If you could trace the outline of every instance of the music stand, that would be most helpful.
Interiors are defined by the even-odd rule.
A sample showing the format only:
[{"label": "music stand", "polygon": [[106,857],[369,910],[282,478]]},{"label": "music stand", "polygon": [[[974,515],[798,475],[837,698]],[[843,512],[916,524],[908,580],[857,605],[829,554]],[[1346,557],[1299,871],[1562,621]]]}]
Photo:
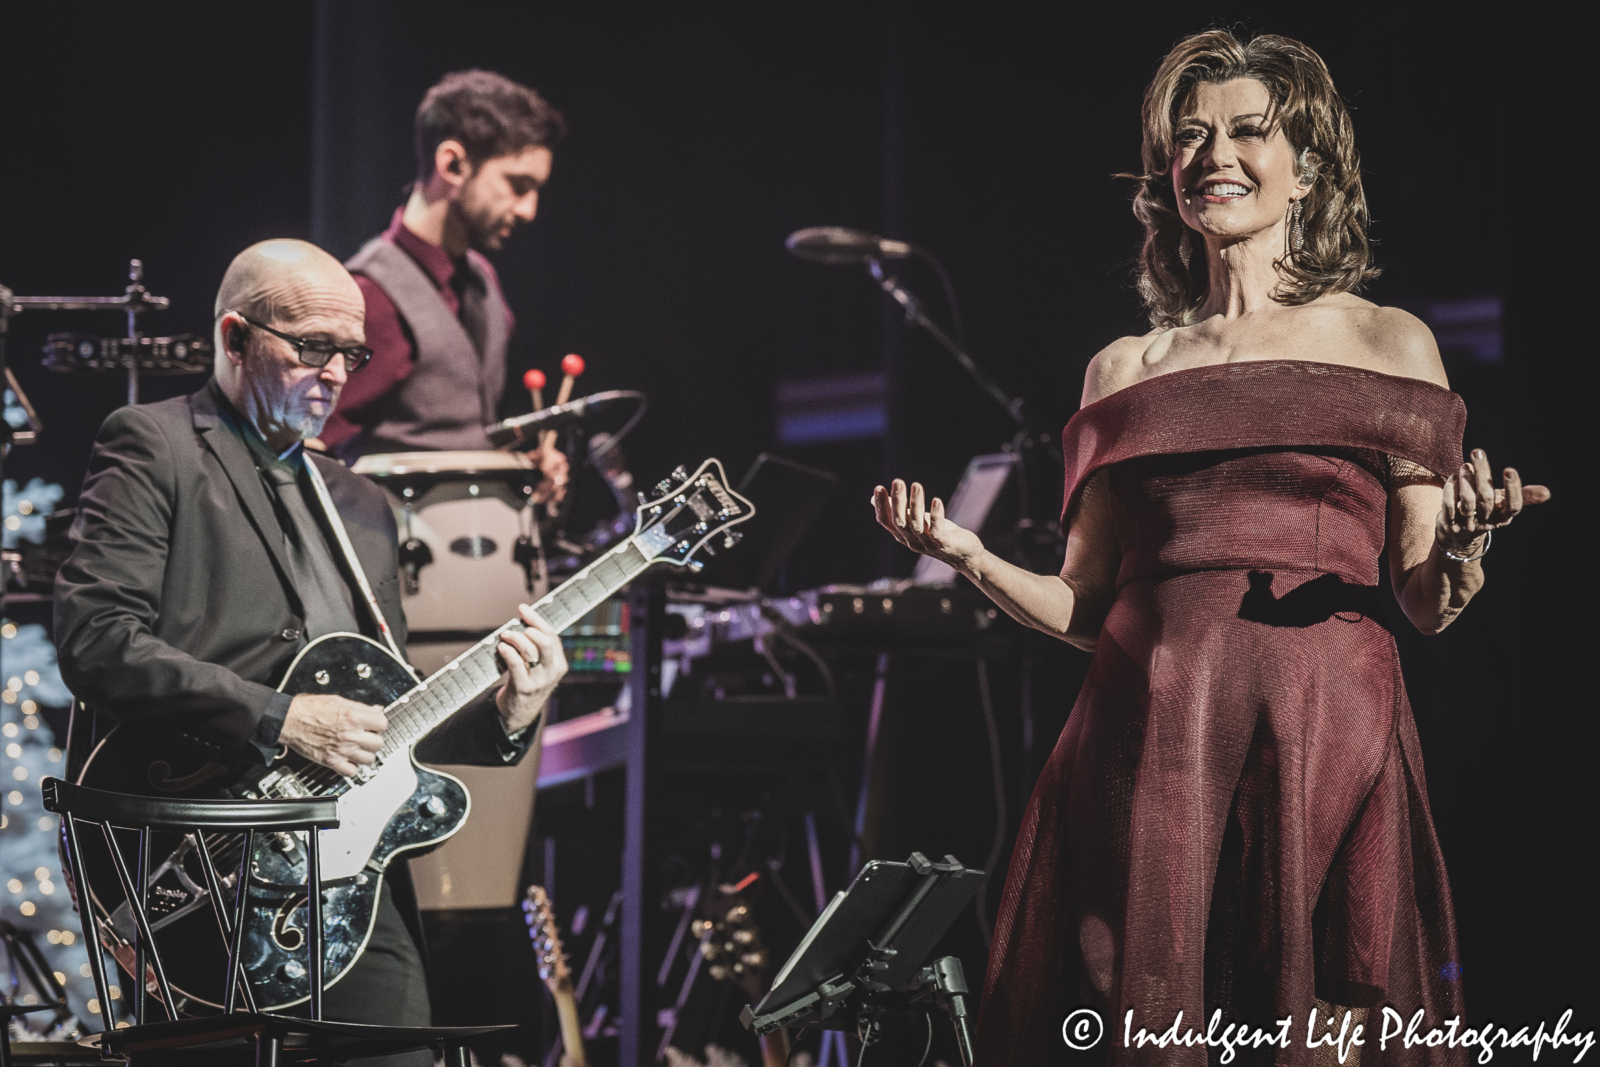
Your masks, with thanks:
[{"label": "music stand", "polygon": [[881,1014],[916,1011],[919,1004],[934,1000],[950,1013],[964,1065],[972,1065],[968,991],[959,959],[948,956],[923,967],[925,958],[985,881],[987,873],[965,868],[952,856],[937,864],[914,852],[906,863],[872,861],[863,867],[847,891],[837,894],[778,974],[769,993],[754,1007],[747,1006],[740,1015],[745,1027],[760,1035],[787,1026],[856,1031],[870,1044]]}]

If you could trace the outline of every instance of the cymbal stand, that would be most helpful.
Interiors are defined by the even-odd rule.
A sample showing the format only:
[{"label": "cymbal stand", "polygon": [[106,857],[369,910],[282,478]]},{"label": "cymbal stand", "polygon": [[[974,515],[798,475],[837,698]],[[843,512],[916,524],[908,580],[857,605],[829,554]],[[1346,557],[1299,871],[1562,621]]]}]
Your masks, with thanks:
[{"label": "cymbal stand", "polygon": [[[36,415],[6,363],[6,346],[11,318],[26,310],[112,310],[125,312],[129,339],[138,340],[137,317],[146,310],[165,310],[171,306],[167,297],[152,296],[141,283],[143,265],[139,259],[129,261],[129,284],[120,297],[69,296],[18,296],[6,286],[0,284],[0,372],[29,418],[28,429],[14,429],[0,418],[0,475],[3,475],[3,459],[12,444],[33,443],[42,429]],[[137,347],[128,365],[128,404],[137,404],[138,387]]]},{"label": "cymbal stand", "polygon": [[[8,329],[10,317],[27,309],[52,310],[103,310],[122,311],[126,315],[128,339],[136,341],[139,336],[137,328],[138,315],[148,310],[167,310],[170,306],[169,298],[151,295],[141,283],[143,268],[142,260],[131,259],[128,274],[130,282],[120,297],[20,297],[0,286],[0,368],[4,367],[4,339]],[[138,403],[138,369],[136,356],[127,365],[128,405]]]}]

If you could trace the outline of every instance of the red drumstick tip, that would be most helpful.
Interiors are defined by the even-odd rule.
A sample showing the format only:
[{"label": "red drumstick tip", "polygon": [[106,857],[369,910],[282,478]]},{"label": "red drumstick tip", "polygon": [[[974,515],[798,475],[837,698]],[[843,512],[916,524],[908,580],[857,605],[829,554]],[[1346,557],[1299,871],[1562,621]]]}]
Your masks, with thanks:
[{"label": "red drumstick tip", "polygon": [[561,368],[564,374],[575,378],[582,375],[585,369],[585,360],[578,354],[568,354],[561,360]]},{"label": "red drumstick tip", "polygon": [[543,389],[546,384],[546,376],[542,370],[536,368],[526,371],[523,377],[524,387],[530,391]]}]

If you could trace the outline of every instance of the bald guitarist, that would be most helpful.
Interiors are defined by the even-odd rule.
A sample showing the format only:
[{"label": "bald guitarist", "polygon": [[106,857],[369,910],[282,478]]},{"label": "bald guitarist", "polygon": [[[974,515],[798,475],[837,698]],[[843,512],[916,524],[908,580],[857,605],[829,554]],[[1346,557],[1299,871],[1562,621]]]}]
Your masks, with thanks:
[{"label": "bald guitarist", "polygon": [[[350,375],[366,362],[362,295],[348,272],[326,252],[300,241],[269,241],[241,252],[227,271],[216,299],[216,377],[193,395],[116,411],[100,430],[81,495],[74,551],[61,569],[56,586],[56,634],[62,674],[77,698],[100,713],[93,723],[75,722],[67,759],[71,776],[113,725],[117,730],[94,761],[116,747],[185,754],[182,777],[157,758],[139,761],[122,789],[218,796],[228,784],[287,748],[346,777],[373,764],[388,723],[381,709],[329,694],[282,694],[272,687],[294,656],[315,637],[341,631],[362,633],[399,654],[407,637],[397,584],[396,524],[380,490],[335,462],[303,452],[302,441],[317,435]],[[417,747],[418,757],[448,763],[514,764],[537,742],[544,705],[566,668],[559,638],[544,620],[525,606],[526,632],[506,632],[497,651],[507,671],[501,684],[464,708]],[[386,871],[367,950],[325,997],[326,1018],[380,1024],[427,1024],[430,1014],[415,899],[404,861]],[[428,1067],[427,1052],[368,1063]]]}]

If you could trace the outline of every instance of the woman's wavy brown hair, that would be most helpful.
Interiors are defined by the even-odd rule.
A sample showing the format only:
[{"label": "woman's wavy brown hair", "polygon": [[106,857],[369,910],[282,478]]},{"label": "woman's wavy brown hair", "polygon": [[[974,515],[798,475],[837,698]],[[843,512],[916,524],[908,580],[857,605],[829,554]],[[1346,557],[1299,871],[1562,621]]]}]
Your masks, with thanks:
[{"label": "woman's wavy brown hair", "polygon": [[1187,229],[1178,211],[1170,172],[1175,153],[1174,129],[1196,85],[1249,77],[1261,82],[1271,96],[1273,111],[1267,121],[1280,127],[1312,183],[1302,207],[1303,246],[1276,262],[1282,281],[1273,298],[1286,305],[1302,305],[1327,294],[1354,291],[1379,273],[1372,265],[1367,230],[1369,219],[1350,117],[1321,58],[1305,44],[1278,35],[1259,35],[1244,43],[1227,30],[1213,29],[1184,38],[1168,53],[1145,93],[1142,111],[1144,174],[1131,176],[1140,184],[1132,206],[1146,233],[1139,261],[1138,288],[1155,328],[1185,326],[1206,299],[1208,283],[1205,254],[1197,239],[1191,268],[1184,266],[1179,250]]}]

